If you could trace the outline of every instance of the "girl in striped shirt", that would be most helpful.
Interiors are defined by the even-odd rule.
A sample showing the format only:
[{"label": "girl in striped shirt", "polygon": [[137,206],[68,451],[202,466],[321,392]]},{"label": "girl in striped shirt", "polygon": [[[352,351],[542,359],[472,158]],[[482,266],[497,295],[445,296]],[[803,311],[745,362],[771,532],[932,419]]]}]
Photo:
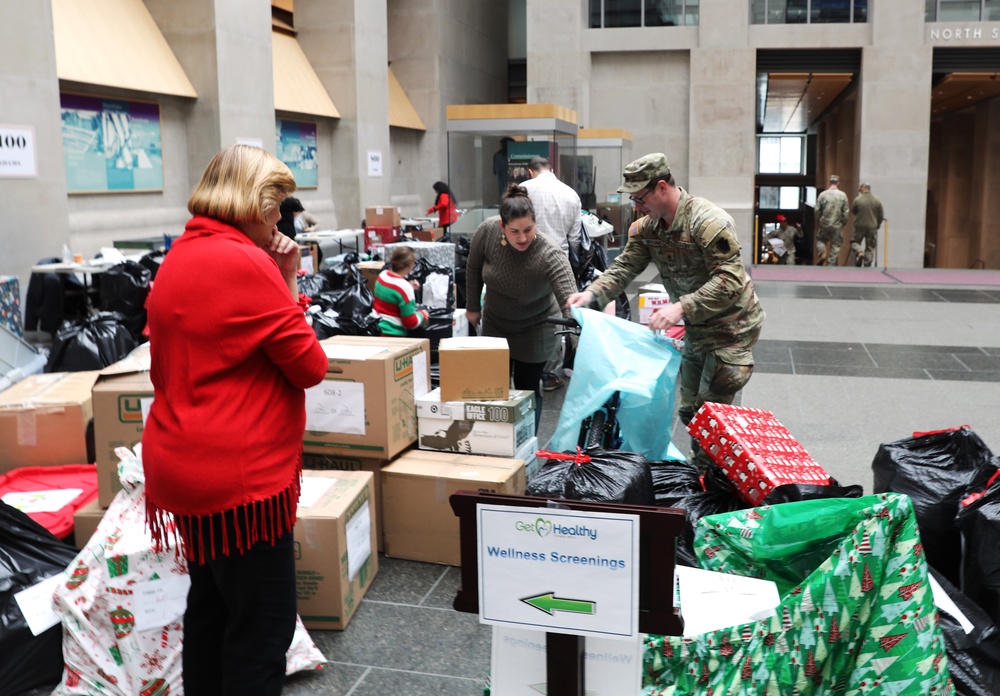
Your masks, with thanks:
[{"label": "girl in striped shirt", "polygon": [[374,300],[374,309],[379,316],[379,327],[384,335],[397,336],[405,336],[408,330],[415,329],[427,323],[428,317],[426,310],[417,309],[413,290],[420,285],[417,280],[407,280],[406,276],[411,272],[415,264],[416,256],[414,250],[408,246],[399,246],[394,248],[390,258],[389,268],[380,273],[375,283]]}]

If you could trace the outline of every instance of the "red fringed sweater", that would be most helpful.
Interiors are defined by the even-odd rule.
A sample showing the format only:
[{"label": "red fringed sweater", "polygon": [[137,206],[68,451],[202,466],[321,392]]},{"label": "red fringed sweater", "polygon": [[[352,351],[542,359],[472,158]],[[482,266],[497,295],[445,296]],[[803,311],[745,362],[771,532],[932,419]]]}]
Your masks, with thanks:
[{"label": "red fringed sweater", "polygon": [[[143,433],[143,459],[146,482],[147,519],[154,538],[161,545],[180,536],[188,560],[202,562],[217,546],[223,554],[240,553],[259,540],[272,540],[293,529],[300,486],[302,441],[305,423],[305,389],[323,381],[329,363],[300,307],[294,302],[274,260],[236,228],[207,217],[195,216],[165,257],[147,301],[154,400]],[[234,521],[235,538],[213,539],[211,517],[225,516]],[[176,528],[167,523],[163,511],[175,515]],[[195,549],[190,542],[194,530],[199,541]]]}]

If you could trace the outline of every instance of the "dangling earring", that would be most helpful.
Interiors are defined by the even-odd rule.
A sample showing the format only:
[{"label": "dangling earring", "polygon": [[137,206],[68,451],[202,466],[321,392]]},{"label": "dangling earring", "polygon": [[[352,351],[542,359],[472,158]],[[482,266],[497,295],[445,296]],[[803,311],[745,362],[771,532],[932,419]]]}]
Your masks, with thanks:
[{"label": "dangling earring", "polygon": [[507,244],[506,236],[502,234],[500,242],[502,246],[506,246]]}]

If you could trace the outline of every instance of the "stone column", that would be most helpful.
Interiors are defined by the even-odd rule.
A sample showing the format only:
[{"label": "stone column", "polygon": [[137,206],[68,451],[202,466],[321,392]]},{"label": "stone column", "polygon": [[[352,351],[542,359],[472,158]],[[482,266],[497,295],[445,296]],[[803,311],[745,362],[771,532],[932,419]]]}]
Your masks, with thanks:
[{"label": "stone column", "polygon": [[756,163],[755,117],[756,51],[748,46],[748,15],[746,3],[741,0],[718,0],[700,5],[699,46],[690,52],[690,111],[689,182],[681,182],[696,195],[707,198],[728,211],[734,217],[745,262],[752,260],[754,232],[754,182]]},{"label": "stone column", "polygon": [[577,112],[581,127],[590,126],[591,75],[591,56],[589,50],[581,50],[581,30],[587,23],[584,3],[552,2],[548,0],[527,0],[527,103],[548,103],[561,105]]},{"label": "stone column", "polygon": [[[387,0],[296,0],[294,21],[300,44],[341,115],[332,139],[333,190],[341,227],[355,227],[363,217],[365,207],[390,204],[390,185],[393,172],[388,123],[388,77]],[[368,176],[368,152],[380,152],[382,160],[382,177]]]},{"label": "stone column", "polygon": [[888,267],[893,268],[922,268],[923,261],[928,174],[932,61],[934,51],[924,43],[924,0],[896,0],[890,3],[869,3],[869,21],[872,26],[872,44],[862,49],[860,96],[858,180],[871,183],[873,192],[881,199],[888,222]]},{"label": "stone column", "polygon": [[5,212],[0,231],[0,275],[17,275],[20,282],[22,305],[32,265],[42,257],[61,256],[62,245],[70,243],[60,116],[59,85],[57,78],[51,3],[46,2],[0,4],[0,73],[0,102],[3,106],[2,124],[10,126],[29,127],[34,130],[36,176],[29,178],[3,179],[0,185],[0,207]]},{"label": "stone column", "polygon": [[145,4],[170,45],[198,94],[187,121],[188,171],[191,187],[195,185],[209,160],[220,149],[241,139],[259,140],[264,149],[275,153],[275,124],[271,43],[271,3],[266,0],[146,0]]}]

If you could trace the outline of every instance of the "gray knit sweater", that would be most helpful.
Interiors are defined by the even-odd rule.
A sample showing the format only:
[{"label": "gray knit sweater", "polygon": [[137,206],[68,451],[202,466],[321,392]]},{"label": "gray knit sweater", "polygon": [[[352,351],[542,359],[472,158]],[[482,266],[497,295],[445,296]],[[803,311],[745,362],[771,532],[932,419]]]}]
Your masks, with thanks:
[{"label": "gray knit sweater", "polygon": [[[467,310],[483,312],[482,335],[503,337],[508,340],[511,358],[530,363],[545,362],[552,354],[556,346],[555,326],[546,322],[546,317],[568,315],[564,310],[568,296],[576,291],[573,273],[565,253],[544,235],[538,234],[527,250],[520,252],[508,244],[503,246],[499,215],[485,220],[477,229],[472,240],[467,265]],[[487,288],[484,309],[479,305],[484,282]]]}]

